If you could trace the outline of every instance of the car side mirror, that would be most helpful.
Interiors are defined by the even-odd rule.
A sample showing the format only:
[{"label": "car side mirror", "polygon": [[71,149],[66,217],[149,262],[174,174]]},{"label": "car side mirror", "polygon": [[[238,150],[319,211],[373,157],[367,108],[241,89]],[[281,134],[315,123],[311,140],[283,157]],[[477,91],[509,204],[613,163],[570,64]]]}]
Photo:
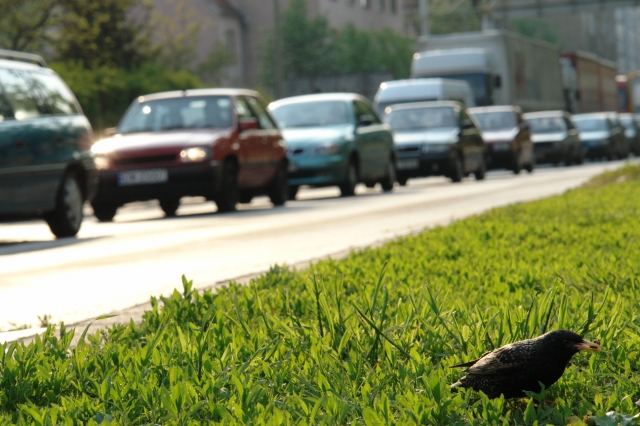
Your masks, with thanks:
[{"label": "car side mirror", "polygon": [[109,128],[105,128],[103,131],[104,138],[105,137],[110,137],[115,135],[117,131],[117,128],[115,127],[111,127]]},{"label": "car side mirror", "polygon": [[246,118],[240,118],[238,122],[238,132],[241,133],[248,130],[255,130],[259,128],[257,119],[253,117],[250,117]]},{"label": "car side mirror", "polygon": [[372,125],[375,121],[375,119],[372,115],[368,114],[364,114],[359,116],[358,121],[358,125],[361,126],[368,126]]}]

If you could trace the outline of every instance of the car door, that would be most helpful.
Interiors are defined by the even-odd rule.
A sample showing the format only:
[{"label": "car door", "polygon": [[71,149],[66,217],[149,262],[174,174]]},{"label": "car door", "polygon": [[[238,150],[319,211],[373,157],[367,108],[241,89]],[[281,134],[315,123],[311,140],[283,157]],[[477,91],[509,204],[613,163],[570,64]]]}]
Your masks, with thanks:
[{"label": "car door", "polygon": [[13,156],[15,155],[15,142],[17,135],[17,130],[18,124],[14,118],[12,109],[7,98],[5,96],[1,86],[0,87],[0,214],[9,214],[16,213],[16,207],[13,202],[14,184],[12,174],[12,169],[14,162]]},{"label": "car door", "polygon": [[284,157],[284,150],[282,136],[276,124],[260,101],[256,98],[251,96],[247,97],[250,106],[255,114],[257,115],[260,127],[262,144],[260,148],[261,176],[261,186],[267,185],[273,178]]},{"label": "car door", "polygon": [[360,158],[359,173],[359,179],[363,181],[374,179],[379,177],[378,170],[385,170],[384,165],[380,165],[379,153],[380,139],[379,131],[382,127],[376,115],[372,115],[367,107],[366,103],[359,100],[353,100],[352,105],[356,127],[355,131],[358,153]]},{"label": "car door", "polygon": [[65,164],[56,159],[55,135],[58,127],[47,116],[49,112],[42,97],[29,74],[21,70],[7,69],[0,69],[0,83],[14,113],[14,123],[10,126],[12,130],[8,131],[10,148],[10,168],[4,170],[7,178],[12,186],[11,203],[18,212],[31,212],[39,210],[49,210],[54,208],[57,189]]},{"label": "car door", "polygon": [[464,159],[465,174],[467,172],[476,170],[479,166],[484,154],[484,143],[479,128],[474,121],[468,114],[465,108],[461,108],[459,113],[460,133],[460,141],[462,148]]},{"label": "car door", "polygon": [[387,170],[387,165],[394,146],[393,143],[393,139],[389,128],[384,124],[382,122],[377,114],[367,102],[361,101],[355,101],[359,103],[359,109],[372,117],[373,119],[370,130],[373,135],[374,148],[372,150],[372,166],[375,177],[382,177],[386,176]]},{"label": "car door", "polygon": [[[238,128],[239,132],[238,139],[239,146],[238,153],[240,166],[238,178],[238,184],[240,188],[252,188],[259,187],[264,178],[262,169],[265,158],[263,136],[264,133],[260,127],[258,118],[251,108],[247,99],[243,96],[239,96],[235,98],[235,106],[237,119],[239,124]],[[242,129],[243,123],[248,124]]]}]

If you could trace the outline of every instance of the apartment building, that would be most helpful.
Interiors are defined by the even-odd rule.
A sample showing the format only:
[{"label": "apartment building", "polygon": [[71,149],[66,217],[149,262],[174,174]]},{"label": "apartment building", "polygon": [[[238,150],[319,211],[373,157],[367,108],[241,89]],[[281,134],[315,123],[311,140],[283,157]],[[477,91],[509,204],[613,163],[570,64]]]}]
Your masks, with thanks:
[{"label": "apartment building", "polygon": [[[153,12],[169,18],[174,17],[174,22],[161,19],[164,24],[156,26],[156,33],[161,34],[168,31],[168,27],[177,25],[185,29],[197,21],[198,29],[195,63],[205,61],[214,46],[226,45],[237,61],[223,70],[224,77],[217,84],[251,87],[260,87],[261,52],[266,32],[276,27],[278,14],[285,10],[291,0],[153,0]],[[310,18],[322,15],[326,16],[331,27],[338,29],[351,22],[359,29],[376,30],[388,27],[399,33],[405,33],[405,26],[402,0],[307,0],[307,8]]]}]

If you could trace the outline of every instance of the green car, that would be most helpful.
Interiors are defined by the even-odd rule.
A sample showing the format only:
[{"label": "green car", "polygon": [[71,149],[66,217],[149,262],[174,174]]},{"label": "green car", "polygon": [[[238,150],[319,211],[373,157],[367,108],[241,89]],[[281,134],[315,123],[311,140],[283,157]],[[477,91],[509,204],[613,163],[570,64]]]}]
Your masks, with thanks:
[{"label": "green car", "polygon": [[372,188],[379,182],[384,192],[392,191],[396,180],[396,153],[390,128],[381,121],[370,105],[366,98],[356,94],[346,93],[334,93],[299,96],[287,98],[271,103],[268,108],[282,130],[288,148],[290,197],[295,198],[298,188],[303,185],[314,187],[339,186],[342,196],[354,196],[356,185],[361,182]]}]

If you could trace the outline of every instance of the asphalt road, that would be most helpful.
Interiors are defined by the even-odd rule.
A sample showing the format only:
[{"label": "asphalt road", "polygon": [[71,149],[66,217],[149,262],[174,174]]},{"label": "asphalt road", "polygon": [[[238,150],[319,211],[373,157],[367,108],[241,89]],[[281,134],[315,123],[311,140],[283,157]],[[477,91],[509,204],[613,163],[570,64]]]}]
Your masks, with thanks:
[{"label": "asphalt road", "polygon": [[70,324],[146,302],[153,295],[167,294],[180,287],[183,273],[198,288],[207,288],[227,280],[267,270],[274,264],[296,264],[329,256],[341,256],[350,249],[367,246],[481,212],[494,207],[550,196],[577,186],[606,169],[621,166],[622,162],[590,163],[577,167],[540,167],[531,175],[524,172],[517,176],[507,171],[491,171],[482,183],[467,177],[461,184],[452,184],[445,178],[416,179],[388,194],[359,185],[356,197],[340,198],[337,188],[301,189],[297,200],[275,210],[265,197],[258,198],[235,213],[217,214],[213,203],[195,199],[184,200],[176,218],[165,218],[155,202],[132,204],[120,209],[114,223],[101,224],[89,213],[77,238],[54,240],[44,222],[36,221],[0,224],[0,341],[12,329],[38,326],[45,315],[50,316],[50,321]]}]

